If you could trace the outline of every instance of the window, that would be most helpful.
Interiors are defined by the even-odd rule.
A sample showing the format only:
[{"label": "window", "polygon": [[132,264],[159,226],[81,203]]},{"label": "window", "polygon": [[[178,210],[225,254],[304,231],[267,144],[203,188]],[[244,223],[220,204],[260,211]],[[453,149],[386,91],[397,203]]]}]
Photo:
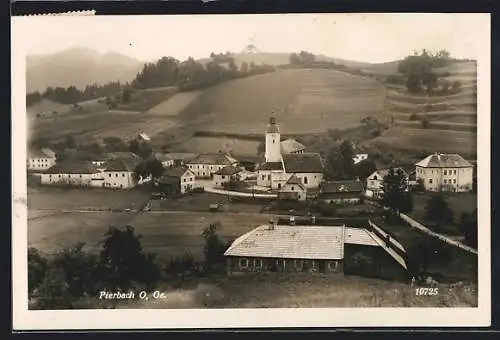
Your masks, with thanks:
[{"label": "window", "polygon": [[457,171],[458,170],[453,170],[453,174],[456,175]]},{"label": "window", "polygon": [[304,184],[308,184],[308,179],[305,175],[304,180]]},{"label": "window", "polygon": [[271,175],[269,173],[268,178],[269,182],[271,179]]},{"label": "window", "polygon": [[444,170],[444,175],[447,175],[447,170]]},{"label": "window", "polygon": [[453,184],[456,184],[456,179],[453,179]]},{"label": "window", "polygon": [[377,176],[376,175],[372,178],[375,180],[377,180]]},{"label": "window", "polygon": [[255,268],[259,269],[263,268],[263,260],[261,259],[257,259],[255,261],[254,260]]},{"label": "window", "polygon": [[265,180],[265,175],[262,175],[262,180]]},{"label": "window", "polygon": [[281,189],[281,183],[278,183],[278,189]]},{"label": "window", "polygon": [[117,174],[116,172],[115,177],[118,177],[118,173]]},{"label": "window", "polygon": [[336,261],[329,261],[328,264],[328,268],[330,271],[334,271],[336,270],[338,266],[338,262]]},{"label": "window", "polygon": [[81,178],[82,178],[82,175],[78,176]]},{"label": "window", "polygon": [[225,176],[224,175],[221,176],[223,180],[224,178],[225,180]]},{"label": "window", "polygon": [[432,184],[432,179],[429,179],[429,183]]},{"label": "window", "polygon": [[248,266],[248,260],[246,259],[240,259],[239,264],[240,267],[243,268],[247,268]]},{"label": "window", "polygon": [[111,174],[109,174],[109,177],[111,177]]},{"label": "window", "polygon": [[292,186],[291,189],[291,191],[294,191],[294,186]]},{"label": "window", "polygon": [[125,173],[122,173],[122,177],[125,177]]},{"label": "window", "polygon": [[186,182],[186,178],[185,179],[184,177],[183,182]]},{"label": "window", "polygon": [[275,144],[275,139],[273,139],[273,144]]}]

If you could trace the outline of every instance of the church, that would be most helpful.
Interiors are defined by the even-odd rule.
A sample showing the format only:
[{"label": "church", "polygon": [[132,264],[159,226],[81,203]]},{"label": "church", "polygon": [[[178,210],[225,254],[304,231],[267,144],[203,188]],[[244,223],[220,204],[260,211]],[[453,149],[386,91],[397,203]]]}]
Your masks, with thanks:
[{"label": "church", "polygon": [[[269,188],[273,190],[280,190],[290,179],[292,175],[307,189],[317,189],[323,180],[323,162],[319,153],[309,153],[302,150],[299,152],[287,152],[281,141],[280,129],[276,121],[275,117],[271,117],[265,132],[265,162],[259,166],[257,180],[257,185]],[[289,144],[291,140],[289,138],[286,143]]]}]

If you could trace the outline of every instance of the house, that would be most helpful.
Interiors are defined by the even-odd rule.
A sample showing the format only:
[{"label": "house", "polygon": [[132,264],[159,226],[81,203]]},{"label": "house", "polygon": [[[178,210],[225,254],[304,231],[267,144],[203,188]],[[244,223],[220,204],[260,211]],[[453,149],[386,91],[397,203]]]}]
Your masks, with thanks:
[{"label": "house", "polygon": [[281,141],[280,145],[282,155],[283,154],[299,154],[305,152],[305,146],[294,139],[289,138],[283,141]]},{"label": "house", "polygon": [[81,187],[88,187],[95,186],[93,179],[100,175],[96,166],[87,161],[78,161],[80,162],[69,160],[71,161],[65,161],[59,164],[54,165],[41,173],[41,184],[46,185],[67,185]]},{"label": "house", "polygon": [[174,167],[172,168],[166,169],[162,176],[159,180],[157,186],[160,191],[170,196],[178,194],[183,194],[195,188],[195,175],[189,168],[185,167]]},{"label": "house", "polygon": [[[115,159],[106,162],[101,165],[102,170],[101,178],[103,178],[101,185],[106,188],[111,188],[124,189],[131,188],[135,187],[138,183],[139,179],[137,179],[134,173],[135,169],[139,162],[128,159]],[[96,177],[95,181],[100,181]]]},{"label": "house", "polygon": [[238,167],[232,166],[226,166],[213,174],[213,179],[212,179],[214,187],[224,187],[224,184],[228,183],[232,180],[238,180],[242,171],[242,169]]},{"label": "house", "polygon": [[358,181],[333,181],[331,182],[325,182],[321,184],[320,191],[317,196],[317,200],[319,203],[334,204],[357,204],[361,202],[361,198],[363,194],[364,190],[362,182]]},{"label": "house", "polygon": [[368,159],[368,154],[355,154],[353,157],[354,164],[357,164],[364,160]]},{"label": "house", "polygon": [[227,250],[225,254],[228,272],[252,272],[261,271],[284,272],[308,272],[343,273],[344,244],[356,244],[371,247],[379,246],[376,236],[365,229],[342,226],[301,226],[279,225],[272,222],[268,224],[262,225],[236,239]]},{"label": "house", "polygon": [[274,117],[271,117],[265,132],[265,162],[259,166],[257,177],[257,185],[273,189],[278,190],[288,181],[291,175],[295,175],[302,183],[307,188],[318,188],[323,179],[323,162],[319,153],[307,153],[302,149],[300,153],[288,153],[282,154],[281,146],[279,142],[280,138],[280,131],[278,126]]},{"label": "house", "polygon": [[472,190],[474,166],[458,154],[449,154],[435,153],[416,163],[416,178],[417,182],[422,182],[426,191],[441,191],[464,192]]},{"label": "house", "polygon": [[279,190],[278,195],[278,199],[284,200],[305,201],[307,196],[307,189],[302,183],[296,175],[290,175],[289,179],[285,183]]},{"label": "house", "polygon": [[56,163],[56,157],[55,153],[51,149],[45,148],[40,149],[42,150],[28,150],[27,169],[30,170],[46,170],[55,165]]},{"label": "house", "polygon": [[194,172],[197,178],[212,178],[213,174],[218,171],[227,166],[238,166],[238,161],[225,153],[219,152],[214,154],[207,153],[201,154],[186,163],[189,169]]},{"label": "house", "polygon": [[142,162],[142,158],[136,154],[132,152],[111,152],[107,153],[104,153],[98,156],[94,156],[92,162],[94,165],[101,166],[108,161],[115,160],[127,160],[138,164],[138,163]]},{"label": "house", "polygon": [[156,153],[155,158],[162,163],[162,164],[165,168],[174,167],[178,167],[183,166],[189,161],[194,159],[199,155],[192,153]]},{"label": "house", "polygon": [[[385,177],[390,173],[390,169],[380,169],[375,171],[367,177],[366,184],[366,190],[368,195],[374,197],[378,198],[382,196],[383,192],[383,182]],[[401,170],[405,177],[408,185],[409,183],[409,177],[407,172],[403,168],[397,167],[392,169],[395,173]]]}]

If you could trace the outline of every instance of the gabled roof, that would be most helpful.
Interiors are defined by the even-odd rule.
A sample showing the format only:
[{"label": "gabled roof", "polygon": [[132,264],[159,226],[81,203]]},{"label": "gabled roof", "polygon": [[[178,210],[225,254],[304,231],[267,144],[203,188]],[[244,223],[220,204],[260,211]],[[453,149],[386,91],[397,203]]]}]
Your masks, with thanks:
[{"label": "gabled roof", "polygon": [[305,190],[305,188],[300,179],[293,174],[292,174],[286,183],[286,184],[291,185],[296,185]]},{"label": "gabled roof", "polygon": [[199,155],[195,158],[187,162],[190,164],[197,164],[218,165],[231,165],[238,162],[236,160],[228,155],[223,153],[205,153]]},{"label": "gabled roof", "polygon": [[173,167],[175,168],[170,168],[165,170],[160,179],[160,183],[162,178],[170,177],[181,178],[187,171],[191,172],[190,171],[187,167]]},{"label": "gabled roof", "polygon": [[165,154],[159,153],[155,153],[155,158],[160,161],[173,161],[178,160],[185,161],[189,161],[196,158],[199,154],[191,153],[163,153]]},{"label": "gabled roof", "polygon": [[43,148],[39,150],[35,149],[32,149],[28,150],[28,158],[56,158],[55,153],[55,152],[50,149],[46,148]]},{"label": "gabled roof", "polygon": [[283,166],[282,162],[267,162],[260,165],[259,170],[283,170]]},{"label": "gabled roof", "polygon": [[235,240],[225,253],[226,256],[241,256],[254,257],[277,258],[304,259],[324,259],[337,260],[343,258],[343,227],[300,226],[276,225],[271,231],[268,225],[262,225]]},{"label": "gabled roof", "polygon": [[218,175],[226,175],[231,176],[238,173],[242,171],[242,169],[237,167],[231,166],[227,166],[223,168],[214,173]]},{"label": "gabled roof", "polygon": [[302,154],[287,154],[283,155],[283,160],[286,173],[321,173],[323,170],[323,163],[321,157],[319,153],[304,153]]},{"label": "gabled roof", "polygon": [[[381,178],[382,179],[390,173],[391,168],[387,168],[383,169],[379,169],[374,171],[369,177],[370,177],[374,174],[377,173]],[[397,173],[398,170],[401,170],[405,176],[408,176],[408,174],[406,170],[400,167],[399,167],[392,168],[394,171],[394,173]]]},{"label": "gabled roof", "polygon": [[49,174],[92,174],[98,172],[97,167],[90,162],[84,161],[80,162],[70,161],[66,161],[59,164],[57,164],[46,170],[44,173]]},{"label": "gabled roof", "polygon": [[133,172],[135,169],[138,163],[134,161],[127,159],[115,159],[107,161],[100,167],[104,169],[104,172]]},{"label": "gabled roof", "polygon": [[461,156],[457,154],[440,154],[436,153],[428,156],[424,159],[416,164],[416,166],[428,168],[458,168],[473,167],[473,165]]},{"label": "gabled roof", "polygon": [[280,143],[281,153],[284,154],[292,153],[300,151],[305,150],[305,146],[294,139],[289,138],[285,140]]},{"label": "gabled roof", "polygon": [[346,192],[353,193],[360,193],[364,191],[363,183],[359,181],[332,181],[330,182],[325,182],[321,185],[320,192],[323,193],[342,193]]}]

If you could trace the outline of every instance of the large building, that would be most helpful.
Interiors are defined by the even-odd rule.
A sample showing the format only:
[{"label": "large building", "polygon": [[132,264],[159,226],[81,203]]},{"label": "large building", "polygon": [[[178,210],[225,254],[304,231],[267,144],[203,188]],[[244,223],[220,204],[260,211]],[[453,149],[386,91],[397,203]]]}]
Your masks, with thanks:
[{"label": "large building", "polygon": [[[406,264],[403,258],[394,252],[383,239],[372,230],[342,225],[335,226],[289,225],[278,225],[271,222],[268,224],[262,225],[236,239],[224,254],[226,258],[228,272],[257,272],[261,271],[282,272],[311,272],[334,273],[353,272],[353,267],[359,266],[362,253],[374,255],[378,253],[371,263],[366,263],[367,267],[378,275],[386,269],[386,263],[390,263],[403,272],[406,270]],[[362,268],[356,271],[364,275],[369,275],[369,271]],[[379,258],[385,258],[385,262],[381,263]]]},{"label": "large building", "polygon": [[56,157],[55,153],[51,150],[47,148],[43,148],[40,150],[29,150],[28,153],[27,165],[27,169],[35,171],[38,170],[44,170],[48,169],[56,164]]},{"label": "large building", "polygon": [[160,191],[170,196],[178,194],[183,194],[195,188],[195,175],[189,168],[185,167],[173,167],[165,170],[162,176],[159,180],[157,186]]},{"label": "large building", "polygon": [[102,172],[101,176],[103,179],[102,183],[102,187],[108,188],[125,189],[134,187],[138,184],[138,180],[134,174],[135,169],[138,164],[138,162],[132,160],[124,159],[115,159],[102,164]]},{"label": "large building", "polygon": [[325,182],[321,184],[320,191],[317,196],[317,201],[321,203],[332,204],[356,204],[360,203],[364,190],[362,182],[358,181],[333,181],[331,182]]},{"label": "large building", "polygon": [[463,192],[472,190],[473,180],[473,165],[458,154],[446,154],[434,153],[416,164],[416,178],[417,182],[421,182],[427,191],[440,191]]},{"label": "large building", "polygon": [[99,177],[100,172],[95,164],[94,166],[91,162],[83,161],[76,162],[74,161],[67,161],[57,164],[44,171],[41,175],[41,184],[46,185],[64,185],[80,187],[85,187],[98,186],[94,180],[95,178]]},{"label": "large building", "polygon": [[301,149],[300,152],[282,154],[282,147],[280,141],[280,131],[274,117],[271,117],[265,133],[265,162],[259,166],[257,178],[257,185],[276,190],[280,190],[283,185],[289,180],[292,175],[296,176],[306,188],[318,188],[323,179],[323,163],[319,153],[308,153]]},{"label": "large building", "polygon": [[221,152],[212,154],[208,153],[201,154],[186,163],[189,169],[194,173],[197,178],[212,178],[213,174],[227,166],[238,166],[238,161],[230,156]]}]

